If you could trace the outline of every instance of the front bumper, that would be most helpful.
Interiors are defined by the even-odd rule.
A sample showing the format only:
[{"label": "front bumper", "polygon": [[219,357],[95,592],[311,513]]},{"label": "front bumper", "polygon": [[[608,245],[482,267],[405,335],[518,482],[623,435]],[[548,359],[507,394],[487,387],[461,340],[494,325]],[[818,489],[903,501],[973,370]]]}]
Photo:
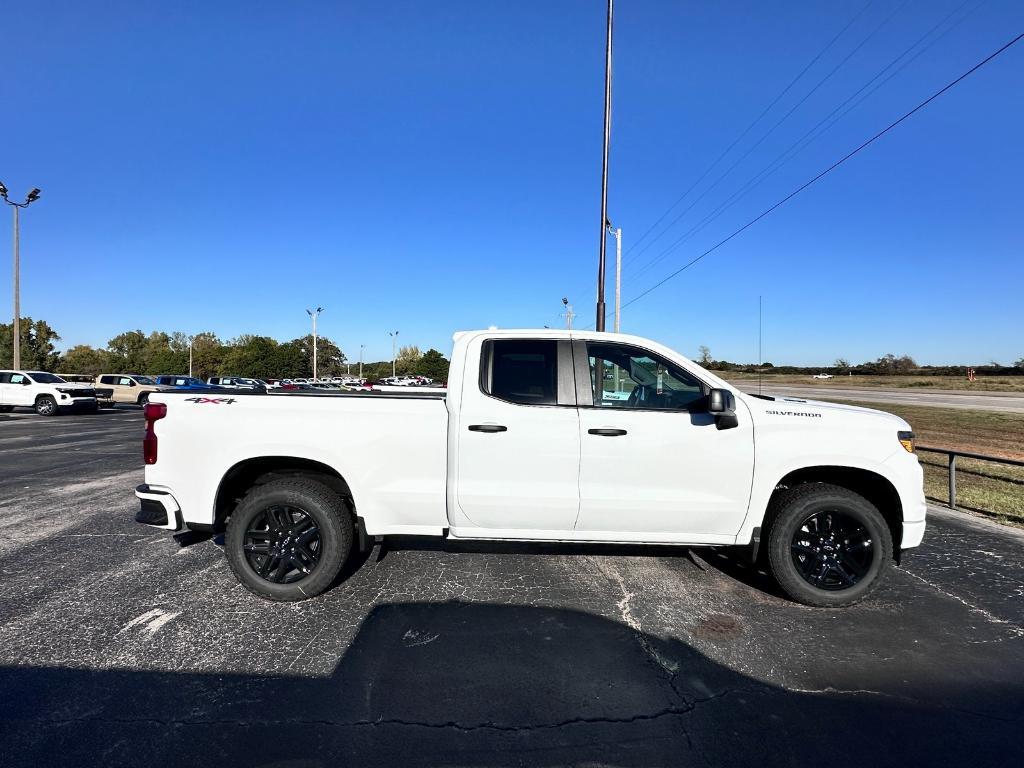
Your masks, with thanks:
[{"label": "front bumper", "polygon": [[168,488],[143,484],[136,487],[135,494],[140,501],[141,506],[135,517],[136,522],[175,532],[182,530],[184,526],[180,506]]}]

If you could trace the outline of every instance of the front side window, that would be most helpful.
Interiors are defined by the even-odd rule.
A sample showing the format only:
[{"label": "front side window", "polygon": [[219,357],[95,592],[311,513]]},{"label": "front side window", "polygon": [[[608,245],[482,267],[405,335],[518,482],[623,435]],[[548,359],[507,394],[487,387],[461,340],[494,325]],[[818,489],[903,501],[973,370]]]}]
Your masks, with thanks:
[{"label": "front side window", "polygon": [[587,343],[594,406],[600,407],[675,410],[687,410],[701,403],[706,393],[701,382],[677,365],[640,348],[617,344]]},{"label": "front side window", "polygon": [[117,382],[118,386],[131,386],[133,382],[129,377],[120,377]]},{"label": "front side window", "polygon": [[557,343],[552,340],[494,340],[488,344],[488,353],[484,355],[482,385],[485,393],[497,398],[515,403],[531,405],[557,405]]}]

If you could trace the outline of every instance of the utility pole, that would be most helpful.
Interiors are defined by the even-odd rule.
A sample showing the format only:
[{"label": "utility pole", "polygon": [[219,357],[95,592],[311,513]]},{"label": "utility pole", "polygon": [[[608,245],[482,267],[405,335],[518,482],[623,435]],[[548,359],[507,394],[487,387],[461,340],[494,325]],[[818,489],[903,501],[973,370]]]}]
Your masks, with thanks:
[{"label": "utility pole", "polygon": [[8,198],[8,188],[0,181],[0,197],[13,208],[13,314],[12,337],[13,342],[12,357],[13,369],[19,369],[21,364],[20,357],[20,220],[19,213],[21,208],[26,208],[40,197],[40,189],[34,188],[29,192],[24,202],[18,203]]},{"label": "utility pole", "polygon": [[193,376],[193,343],[194,337],[190,335],[189,340],[189,345],[188,349],[189,353],[188,374],[190,378]]},{"label": "utility pole", "polygon": [[607,0],[606,45],[604,111],[604,128],[601,185],[601,211],[597,301],[595,329],[600,332],[605,331],[605,285],[607,230],[609,226],[607,214],[608,182],[608,168],[611,122],[613,20],[613,0]]},{"label": "utility pole", "polygon": [[315,311],[307,309],[307,314],[312,318],[312,328],[313,350],[312,360],[313,380],[317,381],[317,320],[318,316],[324,309],[318,306]]},{"label": "utility pole", "polygon": [[359,376],[361,380],[363,377],[363,353],[366,345],[360,344],[359,368]]},{"label": "utility pole", "polygon": [[566,318],[566,326],[568,330],[572,330],[572,322],[575,315],[573,311],[572,305],[569,304],[567,296],[561,300],[566,311],[561,315]]},{"label": "utility pole", "polygon": [[396,351],[397,339],[399,332],[397,330],[393,332],[389,332],[389,334],[392,338],[393,344],[392,367],[392,378],[396,377]]}]

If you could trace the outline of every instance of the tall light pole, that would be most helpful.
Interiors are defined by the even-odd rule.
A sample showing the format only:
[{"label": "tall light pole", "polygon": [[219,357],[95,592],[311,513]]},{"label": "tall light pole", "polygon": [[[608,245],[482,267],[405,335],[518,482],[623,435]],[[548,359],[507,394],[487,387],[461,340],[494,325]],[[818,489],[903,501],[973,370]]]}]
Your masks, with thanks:
[{"label": "tall light pole", "polygon": [[13,208],[13,316],[12,335],[13,343],[12,366],[15,370],[20,368],[20,229],[19,212],[21,208],[26,208],[38,199],[41,191],[37,188],[33,188],[28,194],[24,202],[18,203],[8,198],[8,188],[0,181],[0,197]]},{"label": "tall light pole", "polygon": [[601,188],[601,213],[597,300],[595,329],[600,332],[605,330],[605,283],[607,231],[609,225],[607,215],[608,179],[608,168],[611,122],[613,20],[613,0],[607,0],[606,45],[604,111],[604,125]]},{"label": "tall light pole", "polygon": [[621,298],[621,280],[622,252],[621,248],[622,242],[622,232],[621,228],[612,228],[611,222],[608,225],[608,231],[615,236],[616,242],[616,261],[615,284],[615,303],[614,326],[614,332],[619,334],[620,328]]},{"label": "tall light pole", "polygon": [[194,336],[189,336],[189,344],[188,349],[189,353],[188,374],[190,378],[193,376],[193,346]]},{"label": "tall light pole", "polygon": [[364,343],[360,345],[359,368],[359,376],[361,380],[363,377],[363,354],[365,347]]},{"label": "tall light pole", "polygon": [[323,308],[318,306],[315,310],[311,310],[307,309],[307,314],[311,317],[312,321],[313,356],[312,364],[313,366],[313,380],[317,381],[317,321],[318,315],[323,311]]},{"label": "tall light pole", "polygon": [[566,326],[568,330],[572,330],[572,322],[575,315],[573,311],[572,306],[568,301],[568,297],[563,297],[562,302],[565,309],[563,315],[566,319]]},{"label": "tall light pole", "polygon": [[392,338],[393,344],[392,367],[393,368],[392,377],[393,379],[396,375],[396,353],[397,339],[399,332],[397,330],[393,332],[389,332],[389,334]]}]

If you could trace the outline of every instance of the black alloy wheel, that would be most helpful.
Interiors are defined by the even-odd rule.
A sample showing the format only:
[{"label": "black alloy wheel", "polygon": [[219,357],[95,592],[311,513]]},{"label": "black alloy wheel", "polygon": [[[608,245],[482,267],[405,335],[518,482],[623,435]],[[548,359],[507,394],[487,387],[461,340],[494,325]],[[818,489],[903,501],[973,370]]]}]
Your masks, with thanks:
[{"label": "black alloy wheel", "polygon": [[813,587],[829,591],[838,591],[852,588],[869,572],[875,555],[875,543],[868,528],[857,518],[837,510],[819,510],[807,517],[797,528],[792,537],[791,549],[794,566],[805,581]]},{"label": "black alloy wheel", "polygon": [[268,507],[253,518],[245,532],[243,548],[248,563],[257,576],[269,582],[279,584],[293,584],[309,577],[318,566],[322,549],[320,530],[312,516],[299,507],[276,505]]}]

